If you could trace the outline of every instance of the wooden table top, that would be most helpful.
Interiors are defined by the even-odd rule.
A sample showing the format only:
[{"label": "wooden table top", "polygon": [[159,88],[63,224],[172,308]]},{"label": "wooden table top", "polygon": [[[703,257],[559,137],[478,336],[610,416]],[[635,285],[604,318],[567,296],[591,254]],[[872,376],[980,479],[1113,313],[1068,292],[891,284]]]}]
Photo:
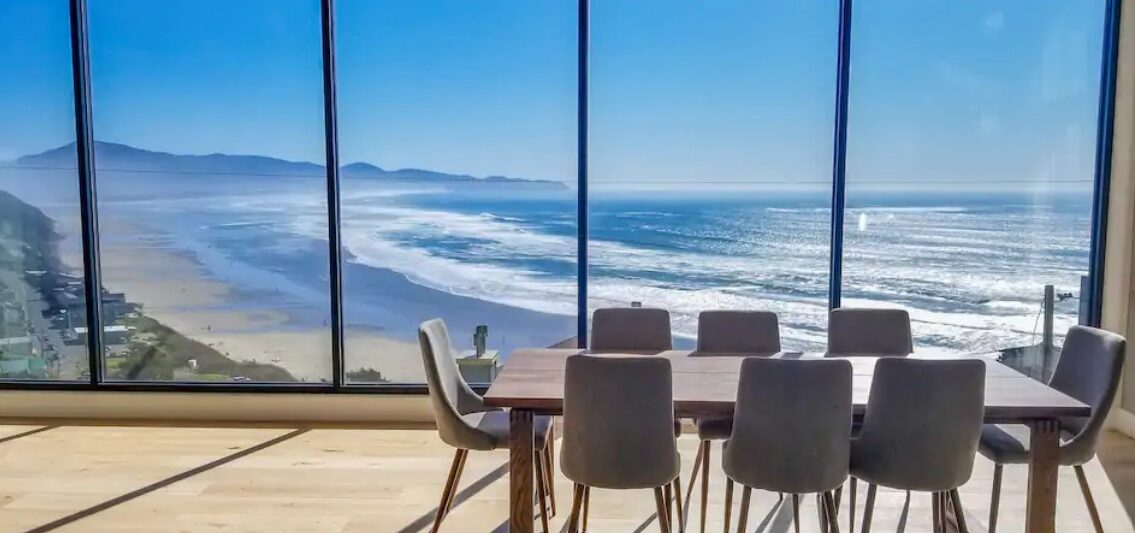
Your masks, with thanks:
[{"label": "wooden table top", "polygon": [[[503,369],[485,395],[485,402],[487,406],[529,409],[542,414],[562,414],[565,362],[568,356],[587,352],[581,349],[519,349],[508,357]],[[742,356],[702,355],[685,350],[670,350],[650,354],[671,358],[675,409],[678,416],[731,415],[735,401]],[[987,356],[959,356],[980,359],[986,361],[986,422],[1015,422],[1063,417],[1089,416],[1091,410],[1089,406],[1024,375]],[[857,415],[861,414],[866,406],[877,357],[849,357],[853,370],[853,401]],[[819,357],[820,354],[781,353],[773,357]],[[942,359],[951,357],[914,354],[912,358]],[[621,354],[601,354],[605,356],[617,356]]]}]

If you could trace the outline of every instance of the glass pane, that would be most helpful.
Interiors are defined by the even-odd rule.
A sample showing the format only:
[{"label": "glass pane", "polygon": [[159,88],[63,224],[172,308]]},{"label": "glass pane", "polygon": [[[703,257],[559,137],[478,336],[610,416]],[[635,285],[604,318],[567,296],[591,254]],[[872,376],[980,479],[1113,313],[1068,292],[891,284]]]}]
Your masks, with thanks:
[{"label": "glass pane", "polygon": [[1044,365],[1045,286],[1054,286],[1053,319],[1057,347],[1065,330],[1078,321],[1082,278],[1088,274],[1091,209],[1104,1],[892,1],[857,3],[854,17],[843,292],[843,306],[900,306],[911,312],[917,349],[955,353],[995,352],[1005,361],[1038,375]]},{"label": "glass pane", "polygon": [[592,3],[590,131],[590,250],[589,309],[638,303],[670,310],[676,345],[693,345],[698,312],[710,309],[752,309],[778,312],[785,349],[818,350],[825,344],[828,279],[832,141],[838,19],[837,2],[788,0],[764,2],[737,0],[639,2],[614,0]]},{"label": "glass pane", "polygon": [[338,91],[342,173],[342,227],[345,250],[344,283],[347,342],[346,370],[349,382],[423,382],[416,328],[425,319],[444,318],[456,348],[465,355],[476,355],[473,338],[479,326],[488,327],[482,357],[464,358],[460,365],[469,382],[489,382],[510,351],[518,347],[547,346],[575,336],[576,270],[575,136],[576,132],[576,5],[572,2],[428,0],[344,0],[337,3]]},{"label": "glass pane", "polygon": [[0,107],[0,203],[0,379],[87,379],[88,359],[85,337],[86,321],[78,178],[76,170],[75,129],[71,69],[68,1],[0,2]]},{"label": "glass pane", "polygon": [[265,0],[166,2],[142,0],[91,0],[90,15],[97,168],[105,307],[108,380],[258,382],[317,382],[330,380],[328,263],[319,4],[317,0]]}]

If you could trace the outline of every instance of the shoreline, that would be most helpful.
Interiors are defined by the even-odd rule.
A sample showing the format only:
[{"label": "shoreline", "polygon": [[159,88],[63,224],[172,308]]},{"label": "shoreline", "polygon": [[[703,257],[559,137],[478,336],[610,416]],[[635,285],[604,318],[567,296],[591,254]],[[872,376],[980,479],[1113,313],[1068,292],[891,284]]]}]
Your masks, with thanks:
[{"label": "shoreline", "polygon": [[[125,293],[127,300],[141,304],[143,313],[185,336],[209,346],[236,361],[247,361],[281,366],[301,382],[329,381],[331,372],[330,334],[326,327],[306,326],[292,323],[290,315],[272,302],[250,299],[232,300],[240,294],[236,288],[216,279],[186,251],[176,250],[164,245],[160,239],[128,226],[134,239],[104,244],[103,249],[103,284],[108,291]],[[374,333],[376,328],[348,328],[348,346],[353,348],[347,362],[347,372],[369,368],[378,370],[385,380],[392,382],[421,382],[423,378],[418,344]],[[116,236],[124,236],[120,227],[116,229]]]}]

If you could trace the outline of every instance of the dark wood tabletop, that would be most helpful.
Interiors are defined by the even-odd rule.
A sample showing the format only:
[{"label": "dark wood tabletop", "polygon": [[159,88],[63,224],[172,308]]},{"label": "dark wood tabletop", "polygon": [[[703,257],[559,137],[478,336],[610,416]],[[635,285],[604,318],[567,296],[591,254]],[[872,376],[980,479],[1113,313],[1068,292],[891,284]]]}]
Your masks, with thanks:
[{"label": "dark wood tabletop", "polygon": [[[526,409],[543,414],[558,414],[562,413],[565,363],[568,356],[586,352],[579,349],[522,349],[513,352],[485,396],[485,401],[488,406]],[[912,358],[943,359],[963,357],[981,359],[986,362],[986,421],[991,422],[1025,422],[1035,419],[1046,419],[1090,415],[1090,407],[1079,401],[1026,376],[985,355],[948,356],[913,354]],[[674,398],[676,414],[683,417],[731,413],[735,400],[742,357],[726,355],[703,355],[683,349],[648,354],[668,358],[672,361]],[[853,365],[853,401],[858,415],[866,406],[877,357],[846,357]],[[783,352],[772,357],[809,358],[823,355]],[[604,356],[646,355],[642,354],[600,354]]]}]

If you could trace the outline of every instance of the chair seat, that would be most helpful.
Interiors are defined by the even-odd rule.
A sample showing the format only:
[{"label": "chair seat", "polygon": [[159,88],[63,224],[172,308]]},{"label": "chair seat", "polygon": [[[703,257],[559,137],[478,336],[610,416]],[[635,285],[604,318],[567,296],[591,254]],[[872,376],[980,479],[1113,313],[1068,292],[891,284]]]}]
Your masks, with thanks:
[{"label": "chair seat", "polygon": [[730,417],[722,417],[720,418],[701,418],[697,419],[697,431],[699,440],[723,440],[727,439],[731,436],[733,428],[733,419]]},{"label": "chair seat", "polygon": [[[1001,425],[988,424],[983,427],[979,445],[979,452],[985,457],[998,464],[1027,464],[1030,459],[1030,428],[1024,425],[1015,424]],[[1061,445],[1060,462],[1062,466],[1070,466],[1082,464],[1091,458],[1083,458],[1074,457],[1066,452],[1066,448]],[[1067,432],[1062,430],[1061,440],[1063,444],[1073,436]]]},{"label": "chair seat", "polygon": [[[509,444],[510,424],[509,414],[507,411],[495,410],[467,414],[461,416],[468,424],[489,437],[493,445],[492,449],[507,448]],[[552,426],[552,417],[546,416],[535,416],[533,421],[535,446],[537,450],[543,450],[546,445],[549,432]]]}]

